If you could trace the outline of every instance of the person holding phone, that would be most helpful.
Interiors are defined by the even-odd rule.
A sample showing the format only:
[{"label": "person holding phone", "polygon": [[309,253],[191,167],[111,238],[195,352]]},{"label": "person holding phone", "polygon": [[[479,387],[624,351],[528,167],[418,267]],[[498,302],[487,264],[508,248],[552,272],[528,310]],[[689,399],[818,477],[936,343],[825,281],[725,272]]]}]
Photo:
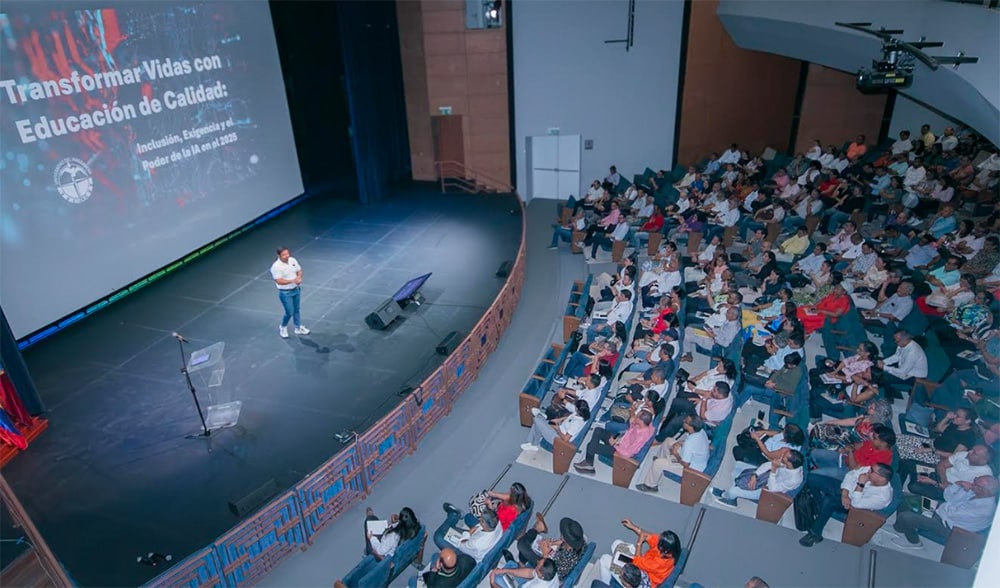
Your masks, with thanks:
[{"label": "person holding phone", "polygon": [[295,324],[294,332],[298,335],[308,335],[311,331],[301,324],[300,313],[301,285],[303,277],[303,270],[298,261],[290,255],[290,250],[286,247],[277,247],[277,258],[270,267],[270,273],[276,285],[284,312],[279,328],[279,336],[283,338],[289,338],[287,326],[290,320]]},{"label": "person holding phone", "polygon": [[613,576],[620,584],[622,567],[629,563],[647,574],[651,585],[658,586],[672,573],[680,554],[681,545],[679,537],[672,531],[667,530],[657,534],[646,531],[633,524],[630,519],[622,519],[622,525],[637,535],[636,543],[632,544],[619,540],[612,542],[612,553],[603,555],[598,563],[602,583],[610,584]]}]

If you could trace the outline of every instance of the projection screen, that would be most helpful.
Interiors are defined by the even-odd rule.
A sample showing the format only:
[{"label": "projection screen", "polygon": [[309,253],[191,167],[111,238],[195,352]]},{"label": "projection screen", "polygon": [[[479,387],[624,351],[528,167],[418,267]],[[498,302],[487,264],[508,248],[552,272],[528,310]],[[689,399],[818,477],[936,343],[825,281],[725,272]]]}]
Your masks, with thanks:
[{"label": "projection screen", "polygon": [[0,7],[0,275],[0,302],[17,337],[22,337],[154,271],[302,193],[302,185],[271,19],[267,2],[220,2],[183,4],[166,2],[114,2],[98,4],[6,1]]}]

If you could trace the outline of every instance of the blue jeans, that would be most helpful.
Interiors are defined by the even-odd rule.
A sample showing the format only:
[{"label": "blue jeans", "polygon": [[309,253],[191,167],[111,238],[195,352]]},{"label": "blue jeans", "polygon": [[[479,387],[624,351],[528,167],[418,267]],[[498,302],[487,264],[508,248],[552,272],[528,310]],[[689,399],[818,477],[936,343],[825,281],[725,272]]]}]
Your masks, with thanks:
[{"label": "blue jeans", "polygon": [[461,515],[456,511],[448,511],[447,515],[445,520],[434,533],[433,540],[436,546],[440,549],[450,548],[454,549],[455,547],[444,538],[448,531],[448,530],[456,526]]},{"label": "blue jeans", "polygon": [[560,241],[568,243],[571,241],[571,230],[558,225],[553,225],[553,235],[550,247],[557,247]]},{"label": "blue jeans", "polygon": [[293,289],[285,290],[278,290],[280,301],[284,310],[284,314],[281,325],[283,327],[287,326],[290,319],[293,320],[295,326],[298,327],[301,325],[300,313],[300,286]]},{"label": "blue jeans", "polygon": [[810,452],[810,456],[817,468],[809,473],[809,477],[822,476],[842,481],[849,470],[847,465],[848,461],[847,456],[843,455],[836,451],[824,449],[814,449]]}]

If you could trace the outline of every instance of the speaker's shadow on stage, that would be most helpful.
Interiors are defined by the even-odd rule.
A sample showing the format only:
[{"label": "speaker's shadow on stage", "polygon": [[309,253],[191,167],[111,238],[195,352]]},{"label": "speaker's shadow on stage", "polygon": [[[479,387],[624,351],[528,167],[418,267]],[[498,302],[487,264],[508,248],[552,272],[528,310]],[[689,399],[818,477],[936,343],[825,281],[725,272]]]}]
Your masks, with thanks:
[{"label": "speaker's shadow on stage", "polygon": [[322,345],[318,342],[311,339],[304,338],[300,338],[299,341],[302,345],[312,348],[317,354],[330,354],[333,350],[348,353],[352,353],[357,350],[349,341],[349,336],[342,334],[338,334],[331,337],[329,345]]}]

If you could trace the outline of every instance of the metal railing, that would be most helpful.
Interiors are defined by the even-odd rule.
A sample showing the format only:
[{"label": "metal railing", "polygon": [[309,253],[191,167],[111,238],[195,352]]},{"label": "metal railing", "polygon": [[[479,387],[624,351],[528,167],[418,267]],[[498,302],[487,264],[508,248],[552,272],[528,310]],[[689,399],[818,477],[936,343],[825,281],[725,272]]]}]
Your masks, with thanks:
[{"label": "metal railing", "polygon": [[447,160],[445,161],[434,161],[443,193],[450,187],[470,193],[489,192],[501,192],[506,193],[513,192],[514,188],[509,183],[468,167],[462,162]]}]

